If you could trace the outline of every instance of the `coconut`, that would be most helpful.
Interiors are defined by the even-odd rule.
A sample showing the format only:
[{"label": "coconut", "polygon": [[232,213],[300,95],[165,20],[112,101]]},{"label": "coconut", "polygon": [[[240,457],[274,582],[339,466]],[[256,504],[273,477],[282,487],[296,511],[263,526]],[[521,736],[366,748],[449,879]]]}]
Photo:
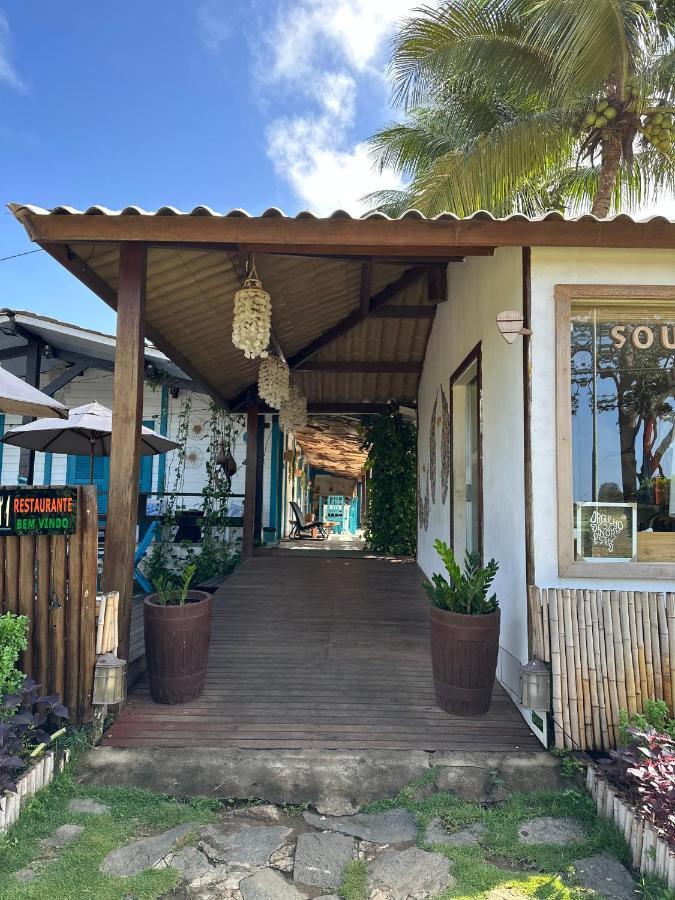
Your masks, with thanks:
[{"label": "coconut", "polygon": [[606,100],[601,100],[596,106],[596,111],[600,113],[601,113],[605,110],[606,110],[609,105],[608,101]]},{"label": "coconut", "polygon": [[592,127],[595,125],[597,117],[595,113],[589,112],[585,117],[583,121],[584,125],[588,127]]},{"label": "coconut", "polygon": [[671,114],[664,114],[663,116],[662,123],[664,127],[666,127],[670,128],[673,124],[673,118]]},{"label": "coconut", "polygon": [[654,124],[659,125],[663,124],[663,114],[659,113],[658,113],[653,116],[653,120]]},{"label": "coconut", "polygon": [[608,108],[604,111],[604,115],[606,119],[611,120],[615,119],[617,115],[617,111],[613,106],[608,106]]},{"label": "coconut", "polygon": [[604,115],[601,115],[597,117],[596,122],[595,124],[596,128],[600,129],[607,125],[608,120],[607,119]]}]

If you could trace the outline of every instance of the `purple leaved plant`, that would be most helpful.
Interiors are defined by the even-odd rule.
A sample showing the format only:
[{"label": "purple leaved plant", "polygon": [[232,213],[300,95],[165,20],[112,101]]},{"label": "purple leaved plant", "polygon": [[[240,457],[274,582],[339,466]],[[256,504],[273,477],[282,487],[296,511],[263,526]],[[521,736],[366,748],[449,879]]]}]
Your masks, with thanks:
[{"label": "purple leaved plant", "polygon": [[5,791],[16,791],[15,779],[18,772],[26,766],[26,761],[33,749],[42,744],[49,744],[52,735],[60,726],[51,726],[55,719],[68,719],[68,711],[56,694],[44,695],[40,694],[40,686],[28,676],[16,692],[4,696],[0,702],[1,711],[0,716],[0,795]]}]

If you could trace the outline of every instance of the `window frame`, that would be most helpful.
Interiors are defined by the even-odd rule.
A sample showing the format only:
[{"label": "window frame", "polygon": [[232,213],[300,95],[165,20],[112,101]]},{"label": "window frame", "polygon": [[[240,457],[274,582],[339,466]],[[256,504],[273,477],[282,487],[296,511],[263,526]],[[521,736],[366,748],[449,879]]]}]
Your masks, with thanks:
[{"label": "window frame", "polygon": [[586,578],[643,578],[675,580],[675,563],[635,562],[598,563],[574,559],[573,487],[571,375],[571,329],[572,305],[574,301],[611,300],[645,302],[652,300],[675,300],[675,285],[556,284],[554,288],[555,305],[556,445],[556,480],[558,576],[576,576]]},{"label": "window frame", "polygon": [[454,486],[455,468],[454,464],[455,430],[454,387],[461,382],[462,378],[472,366],[476,366],[477,396],[476,406],[478,441],[478,467],[477,510],[479,519],[478,536],[478,551],[482,565],[484,560],[484,515],[483,492],[483,398],[482,341],[479,341],[472,349],[452,373],[449,380],[449,399],[450,462],[449,485],[450,545],[454,547],[455,527],[455,515],[456,509],[454,497]]}]

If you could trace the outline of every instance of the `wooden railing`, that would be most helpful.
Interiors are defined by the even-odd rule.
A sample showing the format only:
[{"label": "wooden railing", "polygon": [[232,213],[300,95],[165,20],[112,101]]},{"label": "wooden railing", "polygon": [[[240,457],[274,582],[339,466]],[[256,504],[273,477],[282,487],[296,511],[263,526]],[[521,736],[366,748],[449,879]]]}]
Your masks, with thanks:
[{"label": "wooden railing", "polygon": [[46,693],[59,693],[69,710],[71,723],[83,723],[91,720],[94,669],[96,661],[97,517],[96,487],[80,485],[77,489],[77,529],[74,535],[0,536],[0,612],[11,612],[26,615],[29,620],[28,645],[21,658],[20,669],[35,678]]},{"label": "wooden railing", "polygon": [[675,593],[576,589],[544,589],[530,587],[528,593],[533,655],[551,664],[552,699],[556,748],[606,750],[618,745],[620,710],[626,710],[629,715],[643,712],[646,699],[664,699],[672,714],[675,698]]}]

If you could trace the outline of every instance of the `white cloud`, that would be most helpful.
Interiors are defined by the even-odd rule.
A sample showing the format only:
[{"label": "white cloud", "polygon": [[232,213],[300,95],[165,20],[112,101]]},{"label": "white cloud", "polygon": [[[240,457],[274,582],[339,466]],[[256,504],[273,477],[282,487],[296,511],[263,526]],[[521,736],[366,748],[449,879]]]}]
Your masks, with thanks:
[{"label": "white cloud", "polygon": [[218,52],[225,41],[229,38],[232,28],[231,17],[224,13],[222,3],[217,0],[205,0],[197,9],[197,18],[199,33],[202,42],[209,51]]},{"label": "white cloud", "polygon": [[0,83],[4,82],[10,86],[18,90],[25,91],[26,87],[13,65],[10,57],[9,42],[10,30],[8,20],[1,11],[0,14]]},{"label": "white cloud", "polygon": [[297,80],[318,65],[323,54],[329,53],[357,72],[362,72],[377,63],[385,43],[392,33],[397,22],[417,4],[404,0],[295,0],[282,4],[268,41],[272,62],[267,74],[280,79]]},{"label": "white cloud", "polygon": [[366,144],[356,130],[359,94],[368,89],[370,102],[378,106],[377,96],[385,97],[386,89],[383,76],[386,59],[386,44],[401,17],[413,9],[417,3],[407,0],[293,0],[281,4],[275,22],[262,46],[256,48],[258,82],[269,90],[283,91],[296,105],[305,107],[303,114],[274,119],[267,130],[267,150],[278,174],[288,182],[300,202],[319,214],[327,214],[340,207],[356,215],[367,209],[361,197],[375,190],[402,187],[400,179],[391,173],[375,172]]}]

